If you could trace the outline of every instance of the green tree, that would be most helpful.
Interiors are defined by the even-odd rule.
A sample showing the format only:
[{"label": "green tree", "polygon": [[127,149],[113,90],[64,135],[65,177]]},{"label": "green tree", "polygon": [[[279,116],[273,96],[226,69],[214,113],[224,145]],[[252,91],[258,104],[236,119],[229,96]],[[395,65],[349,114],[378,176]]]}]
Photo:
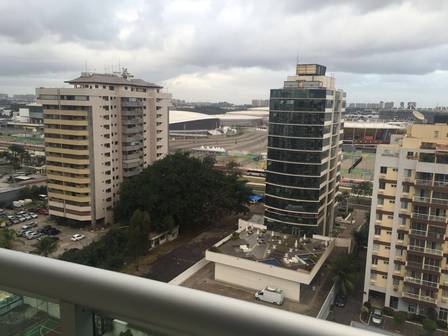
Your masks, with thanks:
[{"label": "green tree", "polygon": [[251,193],[245,182],[241,180],[234,174],[227,174],[214,168],[214,160],[210,158],[201,159],[190,157],[188,153],[176,153],[167,156],[148,167],[140,174],[121,183],[120,200],[114,211],[118,222],[127,223],[135,210],[140,209],[148,212],[158,231],[163,231],[167,229],[164,225],[166,216],[170,216],[176,225],[180,226],[182,230],[194,230],[199,227],[205,226],[227,214],[247,212],[247,199]]},{"label": "green tree", "polygon": [[353,193],[360,195],[372,195],[372,183],[368,181],[365,181],[358,184],[354,184],[352,188]]},{"label": "green tree", "polygon": [[427,335],[433,335],[434,331],[437,329],[437,325],[436,321],[429,319],[424,319],[422,325],[423,323],[423,328],[425,331]]},{"label": "green tree", "polygon": [[47,257],[51,254],[56,251],[58,243],[59,242],[55,239],[51,237],[44,237],[40,240],[34,245],[35,249],[33,252],[34,253]]},{"label": "green tree", "polygon": [[336,291],[344,294],[345,295],[354,289],[354,285],[357,277],[358,276],[357,271],[358,266],[355,258],[351,255],[347,255],[337,255],[330,261],[329,268],[330,273],[336,286]]},{"label": "green tree", "polygon": [[18,242],[22,244],[24,244],[23,240],[18,239],[16,232],[14,230],[6,228],[1,228],[0,231],[0,247],[3,248],[8,249],[12,249],[14,244],[14,243]]},{"label": "green tree", "polygon": [[406,319],[407,319],[407,313],[402,311],[397,311],[399,312],[395,312],[393,316],[394,318],[394,323],[395,323],[397,327],[403,324]]},{"label": "green tree", "polygon": [[[149,248],[150,219],[148,214],[140,209],[136,209],[132,215],[127,233],[128,240],[127,247],[128,254],[136,259],[140,256],[146,254]],[[138,261],[136,264],[138,270]]]}]

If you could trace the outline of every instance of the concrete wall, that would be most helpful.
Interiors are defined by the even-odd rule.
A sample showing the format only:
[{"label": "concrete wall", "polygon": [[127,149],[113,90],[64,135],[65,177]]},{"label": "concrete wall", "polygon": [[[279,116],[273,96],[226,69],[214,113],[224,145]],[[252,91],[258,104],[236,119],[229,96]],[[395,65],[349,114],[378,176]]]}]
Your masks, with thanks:
[{"label": "concrete wall", "polygon": [[334,301],[335,295],[335,283],[330,290],[323,304],[322,305],[320,310],[316,317],[318,319],[322,319],[326,320],[327,319],[330,312],[330,309]]},{"label": "concrete wall", "polygon": [[283,279],[251,271],[228,266],[223,264],[215,263],[215,280],[229,283],[254,290],[254,295],[256,290],[260,290],[267,286],[279,288],[283,290],[286,298],[296,301],[300,301],[300,284],[296,282]]}]

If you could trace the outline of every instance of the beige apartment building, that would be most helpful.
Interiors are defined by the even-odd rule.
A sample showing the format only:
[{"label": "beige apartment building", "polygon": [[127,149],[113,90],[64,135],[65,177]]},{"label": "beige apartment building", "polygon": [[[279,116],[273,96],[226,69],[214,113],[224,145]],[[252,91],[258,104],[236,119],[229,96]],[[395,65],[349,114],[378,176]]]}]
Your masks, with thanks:
[{"label": "beige apartment building", "polygon": [[417,314],[427,314],[429,309],[436,309],[441,320],[448,321],[448,267],[447,263],[448,249],[447,222],[448,196],[448,124],[414,124],[408,129],[406,135],[398,136],[392,144],[378,146],[375,165],[374,182],[365,278],[364,301],[370,300],[373,304],[383,304],[395,309]]},{"label": "beige apartment building", "polygon": [[124,69],[123,73],[106,74],[82,73],[80,77],[66,82],[74,87],[68,88],[36,88],[37,101],[43,105],[44,115],[45,146],[47,165],[49,210],[51,215],[78,221],[94,223],[112,223],[113,208],[119,198],[119,188],[123,180],[140,173],[142,169],[168,153],[168,111],[171,95],[162,91],[162,87],[133,77]]}]

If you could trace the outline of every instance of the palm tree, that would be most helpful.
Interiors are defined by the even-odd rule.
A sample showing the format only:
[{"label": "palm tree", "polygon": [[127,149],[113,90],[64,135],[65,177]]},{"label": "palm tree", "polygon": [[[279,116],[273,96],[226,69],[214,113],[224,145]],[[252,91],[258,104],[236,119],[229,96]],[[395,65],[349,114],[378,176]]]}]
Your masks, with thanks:
[{"label": "palm tree", "polygon": [[0,248],[11,249],[12,249],[13,246],[15,242],[19,242],[23,244],[25,243],[22,240],[18,239],[15,231],[11,229],[5,228],[1,229],[0,230]]},{"label": "palm tree", "polygon": [[357,275],[357,264],[355,258],[350,255],[338,255],[330,262],[329,269],[330,273],[332,276],[336,286],[336,293],[340,292],[345,295],[349,292],[354,289],[354,286]]},{"label": "palm tree", "polygon": [[44,237],[34,245],[35,249],[33,252],[40,255],[47,257],[57,249],[57,245],[58,243],[56,239],[49,237]]}]

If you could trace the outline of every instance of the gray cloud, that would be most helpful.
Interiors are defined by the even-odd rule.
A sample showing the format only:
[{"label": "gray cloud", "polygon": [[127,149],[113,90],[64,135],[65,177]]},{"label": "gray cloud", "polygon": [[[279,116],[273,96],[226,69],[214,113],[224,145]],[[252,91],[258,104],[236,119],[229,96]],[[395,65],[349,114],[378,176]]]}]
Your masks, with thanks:
[{"label": "gray cloud", "polygon": [[[363,1],[351,0],[294,0],[272,1],[268,0],[184,1],[105,0],[88,2],[79,0],[67,1],[48,0],[36,1],[16,1],[0,0],[1,19],[0,24],[0,75],[1,83],[15,76],[30,77],[30,86],[40,86],[36,78],[59,78],[61,73],[75,75],[83,69],[85,59],[91,70],[103,71],[105,66],[117,65],[119,60],[137,74],[150,80],[172,83],[178,92],[191,92],[191,88],[183,89],[179,85],[187,80],[205,81],[222,80],[230,85],[237,84],[238,72],[248,74],[254,80],[261,81],[263,72],[269,73],[271,79],[277,74],[280,85],[285,73],[292,73],[297,53],[304,62],[319,62],[327,65],[330,71],[355,74],[402,75],[419,75],[448,70],[448,34],[448,2],[441,0],[367,0]],[[231,99],[227,89],[223,88],[223,99]],[[259,83],[253,83],[254,87],[261,88]],[[250,84],[240,78],[239,82]],[[206,85],[201,89],[208,91]]]}]

